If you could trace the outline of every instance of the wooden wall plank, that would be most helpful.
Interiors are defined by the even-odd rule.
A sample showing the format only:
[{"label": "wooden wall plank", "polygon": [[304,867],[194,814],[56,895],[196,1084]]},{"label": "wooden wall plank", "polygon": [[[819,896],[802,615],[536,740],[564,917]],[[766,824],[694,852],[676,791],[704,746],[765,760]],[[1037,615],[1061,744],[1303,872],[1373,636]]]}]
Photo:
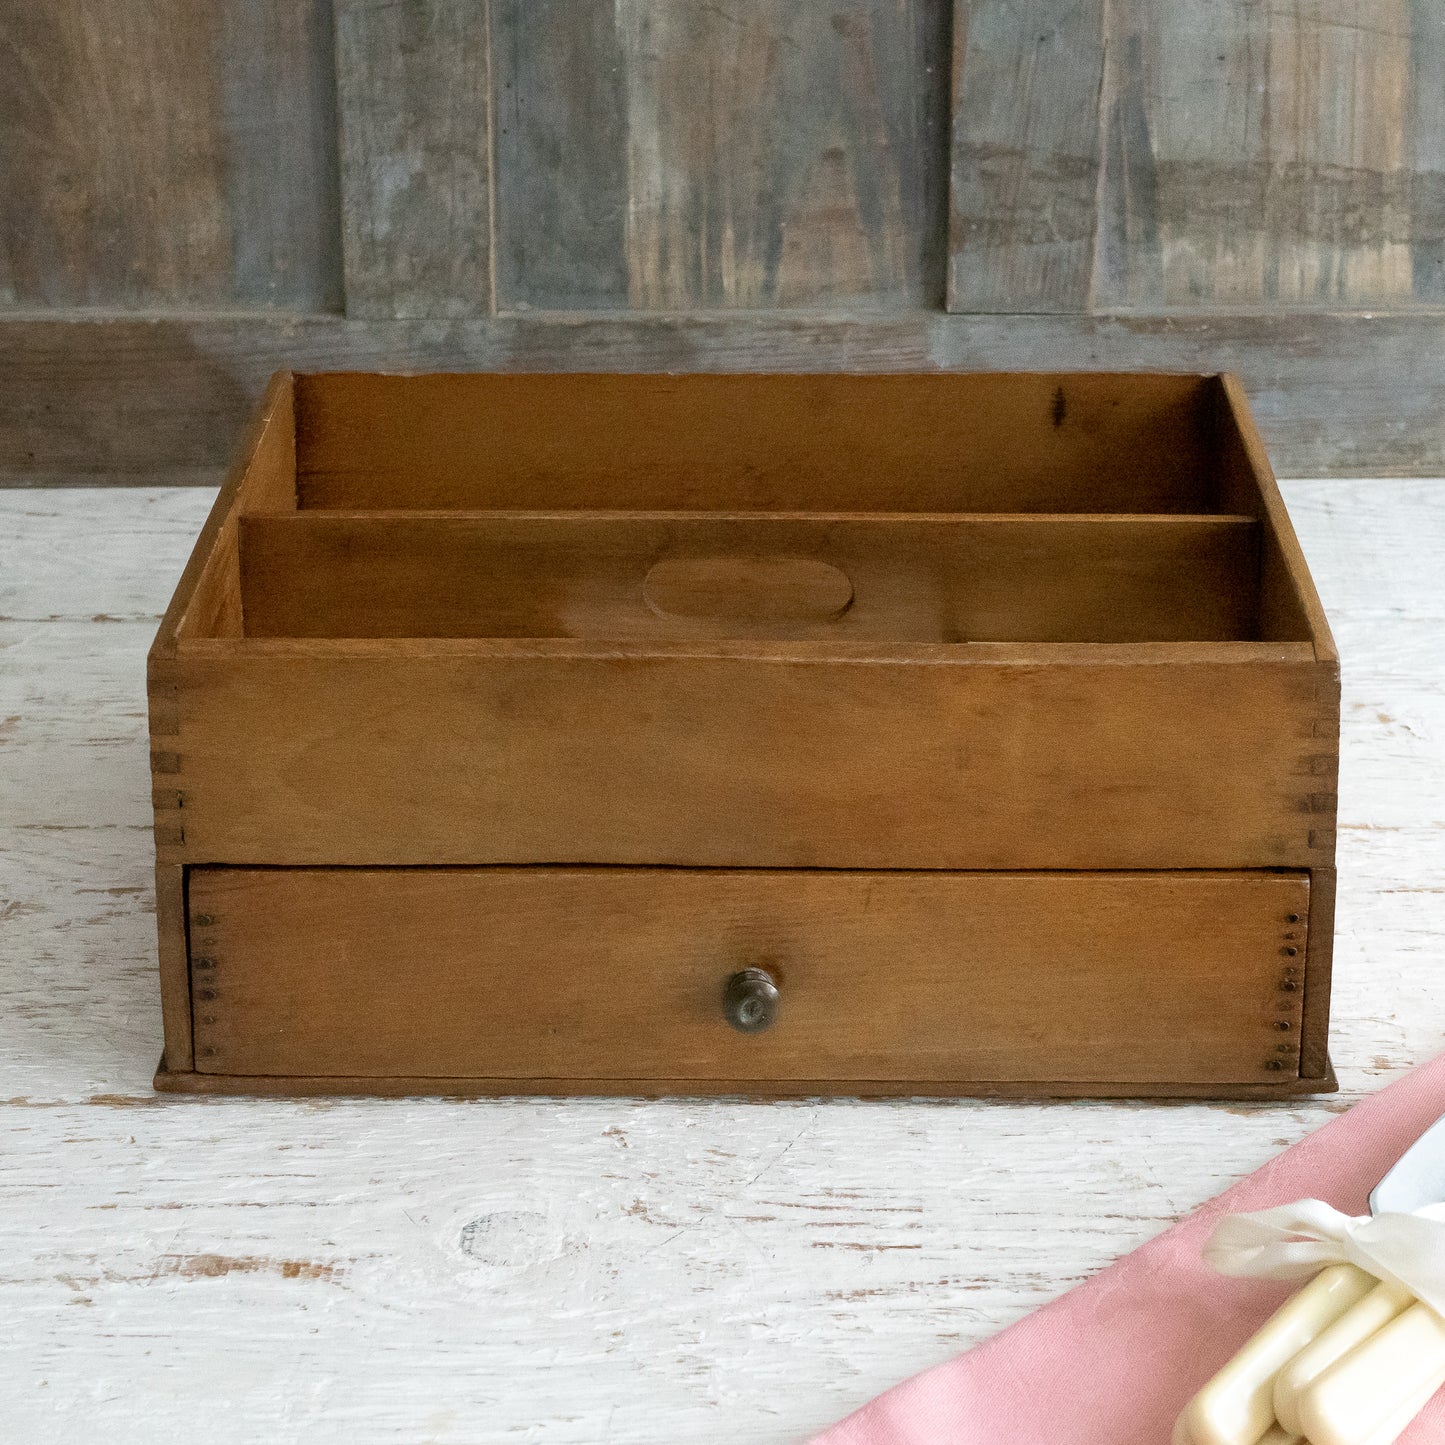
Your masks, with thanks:
[{"label": "wooden wall plank", "polygon": [[4,301],[11,305],[143,305],[149,302],[202,303],[222,297],[232,264],[225,209],[217,56],[203,15],[185,0],[121,0],[108,6],[81,0],[57,0],[43,5],[7,5],[0,26],[0,164],[5,204],[0,210]]},{"label": "wooden wall plank", "polygon": [[219,46],[222,59],[222,101],[236,301],[334,312],[342,307],[334,40],[330,0],[231,0],[222,11]]},{"label": "wooden wall plank", "polygon": [[955,82],[950,308],[959,311],[1057,311],[1410,308],[1445,302],[1445,13],[1427,0],[1099,0],[959,0]]},{"label": "wooden wall plank", "polygon": [[1104,0],[955,0],[954,98],[948,306],[953,311],[1004,312],[1077,312],[1087,310],[1093,254],[1098,167],[1098,108],[1104,53]]},{"label": "wooden wall plank", "polygon": [[232,0],[212,8],[186,0],[48,0],[44,5],[8,5],[0,19],[0,182],[0,307],[188,308],[254,304],[322,311],[336,304],[338,270],[330,113],[328,1]]},{"label": "wooden wall plank", "polygon": [[496,143],[497,265],[499,304],[516,309],[626,307],[628,303],[627,231],[626,78],[613,0],[492,0]]},{"label": "wooden wall plank", "polygon": [[377,317],[463,317],[487,314],[493,306],[490,113],[487,7],[483,0],[337,0],[335,18],[341,139],[342,213],[347,313]]},{"label": "wooden wall plank", "polygon": [[927,142],[924,117],[884,102],[888,88],[917,85],[929,56],[919,24],[932,18],[930,6],[778,0],[729,12],[721,7],[659,7],[651,0],[621,0],[616,9],[628,59],[629,293],[633,306],[668,309],[692,305],[790,305],[846,302],[888,304],[923,293],[925,163],[941,151]]},{"label": "wooden wall plank", "polygon": [[[1411,0],[1411,111],[1408,132],[1411,140],[1412,216],[1423,218],[1445,216],[1445,9],[1435,0]],[[1420,304],[1445,305],[1445,225],[1411,224],[1411,244],[1415,299]]]},{"label": "wooden wall plank", "polygon": [[[1087,294],[1091,307],[1103,297],[1116,307],[1160,305],[1164,291],[1159,230],[1159,182],[1149,121],[1146,76],[1157,68],[1157,30],[1141,0],[1111,0],[1108,10],[1108,36],[1100,96],[1099,143],[1101,157],[1093,266]],[[1257,205],[1258,196],[1238,196],[1243,206]]]},{"label": "wooden wall plank", "polygon": [[1241,377],[1276,470],[1283,476],[1445,475],[1445,315],[1209,314],[1190,317],[958,316],[914,310],[869,318],[787,314],[659,316],[514,316],[448,324],[266,315],[138,320],[0,320],[0,484],[217,482],[231,446],[274,370],[736,371],[1099,370],[1234,371]]},{"label": "wooden wall plank", "polygon": [[504,309],[552,305],[654,309],[836,305],[880,307],[936,302],[941,295],[943,201],[946,167],[948,8],[945,0],[831,0],[755,0],[745,7],[657,5],[654,0],[592,0],[567,6],[535,0],[499,0],[495,12],[500,95],[498,201]]},{"label": "wooden wall plank", "polygon": [[1119,0],[1110,6],[1109,77],[1102,102],[1106,160],[1100,223],[1117,244],[1103,247],[1095,292],[1096,306],[1409,306],[1415,297],[1412,238],[1439,232],[1445,213],[1416,213],[1440,198],[1416,191],[1412,151],[1414,51],[1441,30],[1437,19],[1415,38],[1411,0],[1307,0],[1287,7],[1268,0]]}]

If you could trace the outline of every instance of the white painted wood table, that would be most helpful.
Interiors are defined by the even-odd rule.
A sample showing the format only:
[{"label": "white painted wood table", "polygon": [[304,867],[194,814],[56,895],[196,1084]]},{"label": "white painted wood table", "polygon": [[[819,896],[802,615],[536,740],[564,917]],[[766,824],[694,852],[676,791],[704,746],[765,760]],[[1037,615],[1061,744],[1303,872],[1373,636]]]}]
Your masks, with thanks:
[{"label": "white painted wood table", "polygon": [[1348,1104],[1441,1047],[1445,1003],[1445,480],[1288,483],[1285,491],[1336,630],[1346,669],[1334,1046],[1342,1094],[1285,1106],[1183,1103],[456,1101],[252,1101],[154,1097],[149,1082],[158,1054],[143,654],[212,496],[194,489],[0,492],[0,1439],[147,1445],[162,1441],[535,1442],[557,1445],[796,1442],[897,1380],[987,1336],[1146,1238]]}]

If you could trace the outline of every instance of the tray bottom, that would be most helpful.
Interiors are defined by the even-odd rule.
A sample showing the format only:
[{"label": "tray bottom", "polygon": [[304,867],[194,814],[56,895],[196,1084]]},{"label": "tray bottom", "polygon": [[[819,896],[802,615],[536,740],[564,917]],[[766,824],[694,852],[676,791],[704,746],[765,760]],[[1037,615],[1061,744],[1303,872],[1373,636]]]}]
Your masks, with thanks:
[{"label": "tray bottom", "polygon": [[1144,1099],[1189,1098],[1229,1100],[1263,1100],[1332,1093],[1339,1087],[1333,1065],[1327,1060],[1323,1075],[1291,1078],[1268,1084],[1173,1083],[1161,1084],[1026,1081],[945,1083],[875,1080],[565,1079],[278,1076],[245,1076],[168,1070],[162,1062],[153,1080],[158,1092],[197,1095],[283,1097],[347,1096],[400,1097],[729,1097],[762,1100],[809,1098],[971,1098]]}]

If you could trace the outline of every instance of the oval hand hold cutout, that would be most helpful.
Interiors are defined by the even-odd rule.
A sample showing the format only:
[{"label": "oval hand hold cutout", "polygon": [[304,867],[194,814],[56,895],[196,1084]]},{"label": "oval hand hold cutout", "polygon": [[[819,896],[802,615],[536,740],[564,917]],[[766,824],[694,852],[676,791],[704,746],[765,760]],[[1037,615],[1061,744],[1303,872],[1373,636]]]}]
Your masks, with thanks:
[{"label": "oval hand hold cutout", "polygon": [[643,595],[649,607],[663,616],[729,619],[754,622],[829,621],[845,612],[854,598],[851,580],[837,567],[815,559],[781,556],[723,556],[719,557],[675,557],[656,562],[643,582]]}]

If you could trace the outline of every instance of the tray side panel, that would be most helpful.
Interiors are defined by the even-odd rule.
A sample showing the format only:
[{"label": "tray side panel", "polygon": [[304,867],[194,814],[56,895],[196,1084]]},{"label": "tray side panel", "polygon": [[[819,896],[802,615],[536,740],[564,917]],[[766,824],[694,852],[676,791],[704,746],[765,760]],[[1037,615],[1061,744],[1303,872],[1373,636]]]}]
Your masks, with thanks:
[{"label": "tray side panel", "polygon": [[1337,881],[1337,873],[1333,867],[1320,867],[1311,871],[1309,929],[1301,1049],[1301,1075],[1313,1078],[1327,1073],[1330,1068],[1328,1046],[1331,1008]]},{"label": "tray side panel", "polygon": [[1338,662],[1338,655],[1327,619],[1240,382],[1232,373],[1218,377],[1215,476],[1216,503],[1226,509],[1259,516],[1263,524],[1259,579],[1261,635],[1267,639],[1311,641],[1320,660]]},{"label": "tray side panel", "polygon": [[241,510],[283,511],[295,508],[294,378],[288,371],[274,373],[250,426],[237,445],[228,475],[202,528],[151,646],[147,661],[147,692],[154,833],[157,857],[156,884],[158,954],[167,1068],[189,1069],[192,1058],[191,1005],[185,934],[183,869],[174,859],[184,848],[183,794],[179,786],[179,693],[176,654],[184,636],[240,636],[243,629],[237,522]]},{"label": "tray side panel", "polygon": [[184,637],[239,636],[242,630],[238,521],[241,514],[276,514],[296,510],[295,379],[290,372],[275,372],[248,429],[238,443],[229,473],[204,524],[157,633],[151,658],[169,656]]},{"label": "tray side panel", "polygon": [[185,868],[172,864],[158,864],[156,870],[156,905],[158,952],[166,1067],[172,1071],[190,1069],[194,1063],[189,965],[189,945],[185,912]]}]

